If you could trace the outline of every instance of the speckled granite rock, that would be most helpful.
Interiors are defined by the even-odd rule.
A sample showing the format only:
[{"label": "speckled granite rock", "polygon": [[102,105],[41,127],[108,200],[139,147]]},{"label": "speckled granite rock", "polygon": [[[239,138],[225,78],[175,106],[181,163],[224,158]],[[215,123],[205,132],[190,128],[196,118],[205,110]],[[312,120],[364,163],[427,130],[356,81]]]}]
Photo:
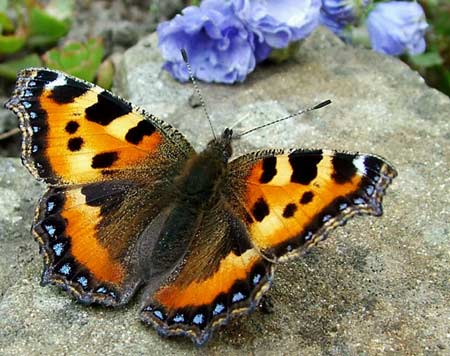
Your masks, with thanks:
[{"label": "speckled granite rock", "polygon": [[[42,263],[29,231],[34,206],[42,189],[20,166],[18,160],[0,159],[0,354],[182,354],[289,353],[311,355],[400,353],[405,354],[444,354],[450,352],[449,307],[448,303],[450,266],[449,228],[450,110],[450,99],[425,85],[421,78],[396,59],[345,46],[324,30],[318,30],[302,47],[297,60],[285,65],[260,67],[244,84],[235,86],[201,85],[215,127],[218,131],[242,119],[237,128],[247,128],[282,116],[325,99],[333,99],[334,105],[255,133],[234,145],[237,154],[264,147],[319,147],[377,153],[389,159],[400,172],[384,200],[385,215],[381,218],[359,217],[337,230],[329,240],[304,258],[281,265],[277,270],[274,285],[269,294],[274,305],[272,313],[255,312],[251,317],[242,317],[216,332],[211,342],[198,350],[186,339],[161,340],[154,330],[143,325],[136,316],[137,302],[118,310],[81,306],[54,287],[40,288],[39,281]],[[125,53],[117,87],[119,93],[179,128],[200,149],[212,136],[200,108],[193,109],[187,104],[193,87],[177,83],[160,70],[161,59],[151,37]]]}]

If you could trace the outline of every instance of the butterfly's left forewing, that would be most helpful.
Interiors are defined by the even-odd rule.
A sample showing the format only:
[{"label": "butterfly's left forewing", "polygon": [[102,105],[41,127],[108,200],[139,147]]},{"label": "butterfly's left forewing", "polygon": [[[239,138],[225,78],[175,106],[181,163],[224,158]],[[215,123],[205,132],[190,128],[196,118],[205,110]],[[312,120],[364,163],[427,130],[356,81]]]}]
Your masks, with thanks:
[{"label": "butterfly's left forewing", "polygon": [[329,232],[336,227],[343,224],[355,214],[381,215],[382,211],[381,201],[386,189],[396,175],[394,168],[382,158],[377,156],[325,150],[266,150],[245,155],[231,162],[226,193],[228,200],[246,223],[253,244],[263,255],[272,260],[282,260],[291,256],[298,256],[301,252],[326,238]]},{"label": "butterfly's left forewing", "polygon": [[127,177],[146,176],[156,180],[165,175],[177,174],[194,150],[180,133],[169,125],[98,86],[67,75],[63,73],[43,68],[30,68],[19,71],[13,95],[5,106],[19,116],[19,126],[22,132],[22,160],[24,164],[36,178],[48,184],[58,186],[66,186],[104,181]]}]

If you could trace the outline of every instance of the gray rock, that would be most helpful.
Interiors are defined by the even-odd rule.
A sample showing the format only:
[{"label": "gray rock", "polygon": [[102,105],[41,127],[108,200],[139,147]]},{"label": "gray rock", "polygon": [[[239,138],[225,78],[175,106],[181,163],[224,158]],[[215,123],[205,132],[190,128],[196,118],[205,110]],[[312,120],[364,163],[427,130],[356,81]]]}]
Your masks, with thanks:
[{"label": "gray rock", "polygon": [[[3,104],[7,101],[7,97],[0,97],[0,136],[4,137],[0,139],[0,156],[18,156],[18,148],[20,145],[20,138],[18,132],[12,133],[17,127],[17,119],[13,113],[3,108]],[[6,137],[3,135],[8,135]]]},{"label": "gray rock", "polygon": [[75,9],[76,15],[72,26],[67,38],[72,40],[85,41],[89,38],[96,37],[102,37],[105,50],[105,57],[115,53],[122,53],[127,48],[133,45],[142,37],[150,32],[155,30],[158,24],[162,21],[172,17],[185,6],[182,0],[148,1],[149,0],[139,1],[110,1],[98,0],[96,1],[77,1]]},{"label": "gray rock", "polygon": [[[16,120],[14,115],[9,111],[8,110],[4,110],[2,106],[0,112],[0,134],[8,131],[16,127],[17,125],[17,120]],[[0,97],[0,103],[4,104],[7,100],[8,99],[4,97]]]},{"label": "gray rock", "polygon": [[[450,104],[449,98],[425,85],[421,77],[400,61],[368,51],[344,46],[324,30],[318,30],[304,43],[297,58],[286,64],[261,66],[241,85],[229,86],[200,84],[214,125],[218,132],[238,121],[236,128],[242,130],[283,116],[326,99],[333,99],[333,105],[251,134],[235,144],[236,155],[263,147],[318,147],[376,153],[389,159],[400,172],[385,198],[383,218],[359,217],[334,232],[332,237],[305,257],[279,266],[272,289],[268,294],[274,305],[272,313],[255,312],[249,317],[238,318],[219,330],[203,349],[196,349],[188,339],[161,339],[154,330],[143,325],[136,316],[137,302],[118,310],[82,306],[54,287],[41,288],[38,284],[42,263],[29,232],[33,208],[42,190],[15,160],[1,159],[0,164],[0,292],[0,354],[179,354],[190,353],[233,354],[237,353],[326,355],[343,354],[379,354],[385,352],[405,354],[431,354],[448,353],[450,348],[449,319],[449,228]],[[201,108],[191,108],[188,101],[193,91],[191,84],[181,85],[160,69],[162,62],[153,37],[149,38],[127,51],[123,59],[116,91],[179,128],[199,150],[212,137]]]}]

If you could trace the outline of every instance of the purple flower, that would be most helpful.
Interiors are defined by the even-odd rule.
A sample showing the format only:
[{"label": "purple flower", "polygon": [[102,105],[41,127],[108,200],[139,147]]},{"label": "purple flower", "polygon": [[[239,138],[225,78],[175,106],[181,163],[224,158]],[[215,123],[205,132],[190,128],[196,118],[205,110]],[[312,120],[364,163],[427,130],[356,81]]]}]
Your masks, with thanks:
[{"label": "purple flower", "polygon": [[328,28],[336,34],[341,34],[344,27],[357,22],[363,9],[369,4],[369,0],[322,0],[322,6],[320,16],[320,23]]},{"label": "purple flower", "polygon": [[180,51],[183,47],[186,51],[195,77],[206,82],[212,82],[231,83],[244,80],[248,73],[254,70],[256,64],[254,36],[234,14],[232,4],[222,0],[204,0],[199,7],[189,6],[182,11],[182,15],[178,15],[170,21],[162,23],[158,26],[159,47],[165,60],[164,68],[176,78],[181,81],[187,81],[189,77],[186,65],[183,60]]},{"label": "purple flower", "polygon": [[257,42],[264,48],[286,48],[290,42],[299,40],[304,38],[312,32],[318,25],[321,0],[232,0],[237,15],[256,36]]},{"label": "purple flower", "polygon": [[413,55],[423,53],[426,47],[424,36],[428,25],[422,8],[418,3],[414,2],[393,1],[385,3],[377,3],[367,18],[367,27],[372,47],[375,51],[386,54],[393,55],[400,55],[406,52]]},{"label": "purple flower", "polygon": [[337,35],[340,35],[346,24],[339,23],[328,14],[325,12],[321,11],[319,19],[319,23],[323,26],[324,26]]}]

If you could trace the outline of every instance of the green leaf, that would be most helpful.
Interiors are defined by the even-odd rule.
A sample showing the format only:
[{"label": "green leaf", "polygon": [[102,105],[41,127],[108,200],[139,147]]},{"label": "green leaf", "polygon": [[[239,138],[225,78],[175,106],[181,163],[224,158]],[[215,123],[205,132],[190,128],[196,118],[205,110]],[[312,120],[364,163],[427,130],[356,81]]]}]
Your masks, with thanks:
[{"label": "green leaf", "polygon": [[29,67],[38,67],[42,66],[42,62],[37,54],[31,54],[26,56],[19,59],[13,60],[8,61],[0,63],[0,77],[4,78],[8,80],[13,81],[16,77],[17,72],[22,69]]},{"label": "green leaf", "polygon": [[11,32],[14,30],[14,26],[13,22],[9,19],[5,12],[0,12],[0,23],[1,31],[0,33],[7,32]]},{"label": "green leaf", "polygon": [[413,56],[409,56],[409,61],[416,66],[428,68],[429,67],[442,65],[443,61],[439,53],[437,52],[429,52],[425,53]]},{"label": "green leaf", "polygon": [[15,53],[22,49],[25,43],[25,38],[24,36],[20,36],[10,35],[11,36],[0,35],[0,54],[10,54]]},{"label": "green leaf", "polygon": [[84,43],[78,42],[69,42],[63,47],[50,50],[45,53],[43,57],[45,63],[48,67],[66,72],[73,75],[88,81],[93,81],[101,62],[103,55],[103,44],[100,38],[95,39],[91,39]]},{"label": "green leaf", "polygon": [[446,11],[443,9],[444,10],[437,13],[435,18],[432,19],[434,30],[437,33],[443,35],[450,36],[450,11]]},{"label": "green leaf", "polygon": [[42,10],[37,8],[33,8],[30,13],[29,18],[29,29],[30,37],[27,43],[32,47],[37,47],[48,46],[54,44],[62,37],[66,35],[70,28],[70,25],[68,21],[62,21],[48,14]]}]

